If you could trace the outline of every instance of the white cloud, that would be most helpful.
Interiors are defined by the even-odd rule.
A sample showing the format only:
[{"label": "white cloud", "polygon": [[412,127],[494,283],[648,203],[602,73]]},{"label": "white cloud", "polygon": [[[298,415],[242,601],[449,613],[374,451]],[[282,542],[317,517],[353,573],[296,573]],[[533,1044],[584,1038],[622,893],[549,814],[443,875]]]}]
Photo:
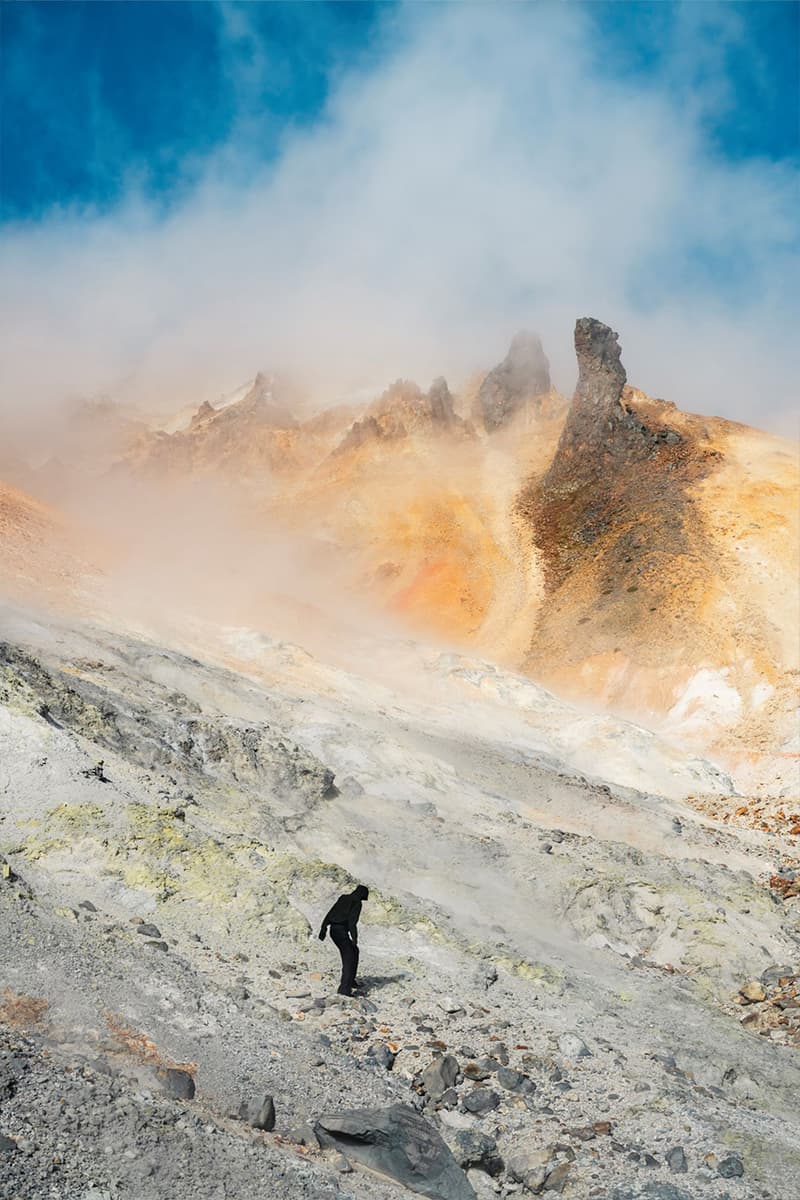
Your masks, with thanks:
[{"label": "white cloud", "polygon": [[324,399],[403,374],[426,382],[441,371],[453,378],[500,358],[513,331],[522,324],[540,330],[560,388],[570,392],[576,375],[570,336],[575,316],[593,314],[619,329],[630,382],[688,408],[778,426],[794,400],[796,312],[792,312],[796,182],[786,167],[769,162],[732,165],[705,148],[697,116],[708,96],[692,101],[686,66],[679,97],[653,79],[612,79],[583,7],[418,5],[391,16],[395,48],[377,64],[339,79],[322,118],[312,129],[290,134],[277,161],[249,174],[231,167],[256,157],[245,143],[226,147],[184,204],[163,217],[133,195],[111,215],[58,213],[12,231],[2,251],[3,384],[0,416],[42,413],[69,394],[107,392],[152,408],[218,396],[263,364],[288,365],[302,372]]}]

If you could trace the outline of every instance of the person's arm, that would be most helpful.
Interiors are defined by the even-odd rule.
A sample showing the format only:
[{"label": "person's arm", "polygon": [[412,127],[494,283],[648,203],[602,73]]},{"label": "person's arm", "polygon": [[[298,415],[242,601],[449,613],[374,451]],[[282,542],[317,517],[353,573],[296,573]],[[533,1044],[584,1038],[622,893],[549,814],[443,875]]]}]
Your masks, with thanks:
[{"label": "person's arm", "polygon": [[321,926],[319,934],[319,940],[325,940],[327,934],[327,930],[328,926],[327,920],[324,920]]},{"label": "person's arm", "polygon": [[357,927],[361,909],[361,905],[360,902],[353,907],[348,925],[349,927],[349,933],[352,940],[357,946],[358,940],[358,932]]}]

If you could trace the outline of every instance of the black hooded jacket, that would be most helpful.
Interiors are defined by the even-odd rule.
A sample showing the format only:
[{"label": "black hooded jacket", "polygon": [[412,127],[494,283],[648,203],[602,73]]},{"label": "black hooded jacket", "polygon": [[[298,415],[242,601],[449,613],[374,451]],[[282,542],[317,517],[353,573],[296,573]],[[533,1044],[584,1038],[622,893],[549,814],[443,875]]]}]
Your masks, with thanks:
[{"label": "black hooded jacket", "polygon": [[369,891],[364,885],[358,885],[353,892],[339,896],[325,917],[321,927],[319,936],[321,940],[325,938],[328,926],[333,924],[346,925],[353,941],[357,943],[357,924],[361,913],[362,901],[368,899]]}]

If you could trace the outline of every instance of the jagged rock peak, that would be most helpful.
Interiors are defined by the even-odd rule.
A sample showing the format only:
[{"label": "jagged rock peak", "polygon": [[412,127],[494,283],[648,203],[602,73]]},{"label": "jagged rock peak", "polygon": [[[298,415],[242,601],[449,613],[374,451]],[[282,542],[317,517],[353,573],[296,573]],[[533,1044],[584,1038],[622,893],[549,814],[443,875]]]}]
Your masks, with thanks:
[{"label": "jagged rock peak", "polygon": [[238,410],[264,422],[271,427],[292,429],[296,427],[297,421],[294,414],[300,403],[299,394],[289,378],[280,374],[267,373],[259,371],[249,391],[240,402],[221,410],[229,419]]},{"label": "jagged rock peak", "polygon": [[474,431],[454,410],[454,399],[444,378],[438,376],[425,394],[415,382],[399,379],[387,388],[362,418],[356,421],[333,453],[337,455],[375,441],[397,441],[416,434],[430,434],[451,433],[461,436],[472,436]]},{"label": "jagged rock peak", "polygon": [[433,381],[427,396],[431,417],[434,423],[451,424],[455,419],[454,400],[444,377],[439,377]]},{"label": "jagged rock peak", "polygon": [[525,402],[547,393],[551,387],[549,362],[544,352],[540,338],[535,333],[523,330],[517,333],[512,340],[509,350],[503,361],[491,370],[484,380],[479,391],[476,414],[490,433],[506,424]]},{"label": "jagged rock peak", "polygon": [[627,380],[626,372],[621,360],[621,349],[618,342],[618,334],[597,319],[590,317],[583,317],[576,320],[574,341],[579,370],[579,377],[576,393],[576,399],[611,410],[619,405],[622,392]]},{"label": "jagged rock peak", "polygon": [[194,426],[199,424],[211,417],[213,417],[216,411],[207,399],[205,400],[191,418],[191,425]]},{"label": "jagged rock peak", "polygon": [[267,403],[271,402],[273,398],[274,378],[271,376],[259,371],[256,376],[251,388],[244,398],[244,403]]}]

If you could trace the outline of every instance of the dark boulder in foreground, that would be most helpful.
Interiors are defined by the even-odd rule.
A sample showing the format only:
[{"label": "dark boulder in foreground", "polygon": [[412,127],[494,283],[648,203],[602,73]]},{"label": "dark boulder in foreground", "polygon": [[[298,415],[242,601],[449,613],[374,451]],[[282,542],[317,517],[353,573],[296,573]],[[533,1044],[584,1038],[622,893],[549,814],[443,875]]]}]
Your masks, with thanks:
[{"label": "dark boulder in foreground", "polygon": [[411,1108],[399,1104],[383,1109],[362,1109],[321,1116],[315,1123],[315,1131],[322,1146],[344,1151],[349,1161],[359,1163],[400,1183],[413,1192],[437,1200],[475,1200],[474,1190],[448,1148],[434,1128]]}]

